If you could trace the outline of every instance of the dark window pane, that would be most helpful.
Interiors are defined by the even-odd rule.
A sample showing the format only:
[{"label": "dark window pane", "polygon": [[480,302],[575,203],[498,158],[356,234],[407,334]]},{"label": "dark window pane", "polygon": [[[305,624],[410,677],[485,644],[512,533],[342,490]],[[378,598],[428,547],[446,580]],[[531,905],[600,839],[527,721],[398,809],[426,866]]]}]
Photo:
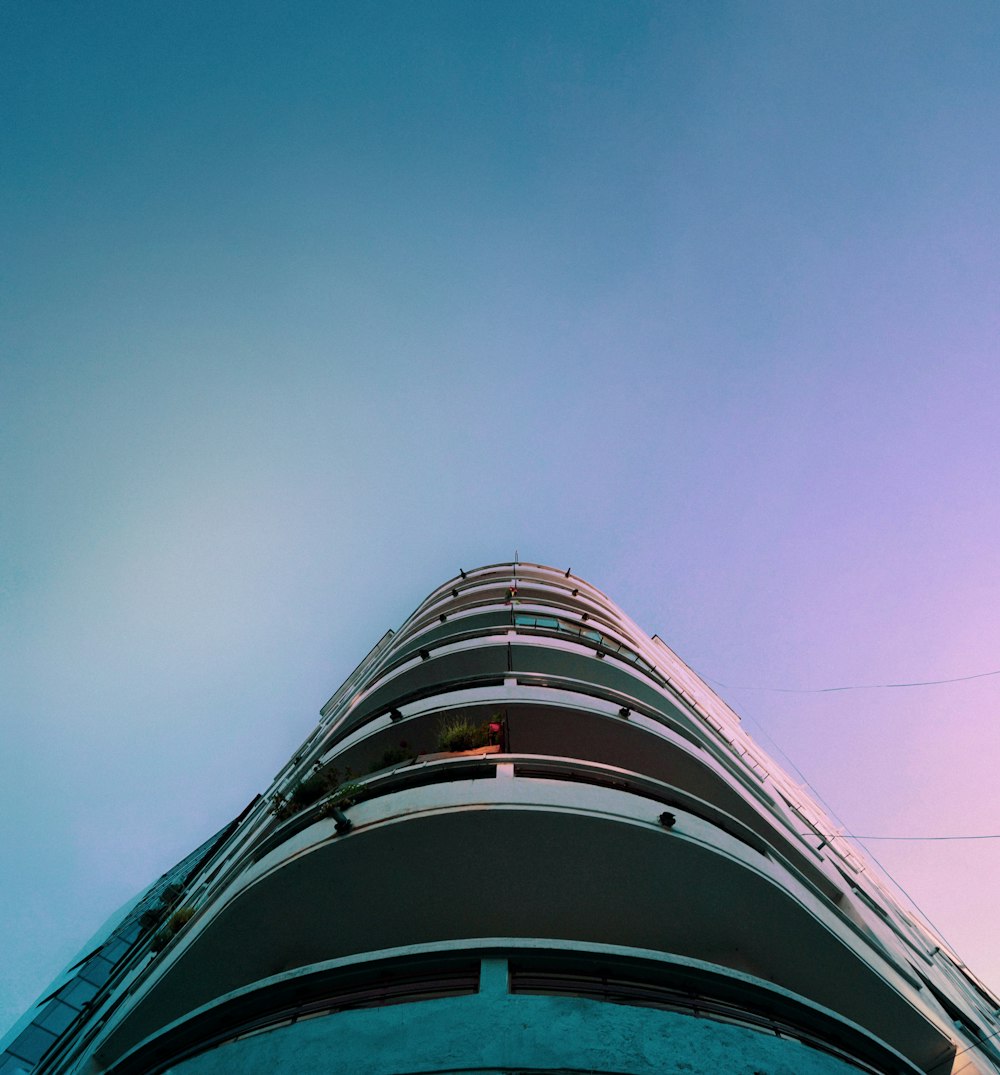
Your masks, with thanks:
[{"label": "dark window pane", "polygon": [[96,985],[102,985],[109,977],[113,968],[113,964],[99,956],[95,956],[79,971],[79,977]]},{"label": "dark window pane", "polygon": [[58,998],[69,1005],[79,1008],[87,1001],[94,997],[98,988],[95,984],[76,977],[58,992]]},{"label": "dark window pane", "polygon": [[71,1024],[78,1014],[78,1010],[57,1000],[49,1004],[40,1015],[35,1018],[34,1022],[39,1026],[55,1034],[60,1034]]},{"label": "dark window pane", "polygon": [[32,1023],[22,1032],[8,1048],[9,1052],[20,1058],[34,1063],[38,1061],[49,1047],[55,1042],[56,1036],[40,1028]]}]

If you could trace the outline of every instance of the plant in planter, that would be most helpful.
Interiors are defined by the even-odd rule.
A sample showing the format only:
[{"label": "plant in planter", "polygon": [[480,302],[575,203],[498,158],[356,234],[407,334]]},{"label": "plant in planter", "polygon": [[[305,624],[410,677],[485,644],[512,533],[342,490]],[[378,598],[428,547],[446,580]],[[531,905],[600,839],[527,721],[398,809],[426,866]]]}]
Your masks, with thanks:
[{"label": "plant in planter", "polygon": [[336,830],[340,835],[349,832],[352,827],[352,821],[343,813],[343,808],[354,804],[355,798],[364,788],[363,784],[355,782],[349,782],[340,786],[333,795],[322,804],[319,810],[320,817],[333,817],[336,824]]},{"label": "plant in planter", "polygon": [[165,917],[171,906],[177,903],[184,891],[183,886],[175,882],[166,886],[160,894],[158,902],[142,912],[139,921],[140,928],[147,930],[157,926]]},{"label": "plant in planter", "polygon": [[285,820],[323,798],[340,784],[340,774],[336,768],[323,770],[297,782],[286,796],[276,793],[271,800],[271,811],[278,820]]},{"label": "plant in planter", "polygon": [[342,808],[353,805],[357,796],[364,790],[364,784],[357,782],[350,782],[342,785],[323,803],[319,811],[322,816],[330,816]]},{"label": "plant in planter", "polygon": [[488,725],[474,723],[464,716],[446,717],[438,729],[438,749],[442,752],[456,752],[475,749],[489,744]]},{"label": "plant in planter", "polygon": [[141,914],[139,921],[140,928],[144,930],[151,929],[158,924],[162,919],[164,912],[162,905],[157,905],[147,909]]},{"label": "plant in planter", "polygon": [[401,742],[398,747],[387,749],[380,758],[373,760],[368,769],[369,774],[413,759],[417,755],[406,742]]},{"label": "plant in planter", "polygon": [[181,907],[171,915],[166,924],[154,937],[151,944],[151,950],[155,953],[162,951],[167,945],[184,927],[193,916],[196,911],[191,907]]},{"label": "plant in planter", "polygon": [[299,782],[293,786],[289,796],[289,801],[296,811],[303,809],[320,800],[339,784],[340,780],[339,773],[335,768],[318,772]]},{"label": "plant in planter", "polygon": [[160,898],[162,905],[166,907],[176,903],[180,898],[184,890],[183,886],[176,882],[167,885],[163,891]]},{"label": "plant in planter", "polygon": [[[271,798],[271,812],[279,821],[287,819],[320,801],[317,813],[319,817],[332,817],[336,820],[338,832],[350,831],[351,824],[341,808],[353,804],[354,799],[364,788],[363,784],[351,781],[341,784],[339,771],[334,767],[318,773],[296,783],[286,797],[278,793]],[[349,768],[345,773],[349,778],[352,772]]]},{"label": "plant in planter", "polygon": [[171,916],[166,926],[171,929],[173,933],[179,932],[181,928],[187,924],[194,915],[195,911],[193,907],[188,906],[180,908],[175,912]]}]

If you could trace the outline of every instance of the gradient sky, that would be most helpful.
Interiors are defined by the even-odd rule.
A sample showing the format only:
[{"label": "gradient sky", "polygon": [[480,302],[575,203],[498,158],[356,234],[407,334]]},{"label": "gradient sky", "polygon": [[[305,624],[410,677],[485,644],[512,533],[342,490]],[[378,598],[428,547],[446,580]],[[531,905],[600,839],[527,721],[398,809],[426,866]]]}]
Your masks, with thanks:
[{"label": "gradient sky", "polygon": [[[315,2],[8,3],[0,9],[0,1028],[14,1020],[114,908],[221,826],[262,789],[312,727],[319,708],[376,639],[458,568],[513,558],[573,567],[715,683],[767,749],[785,751],[850,832],[866,835],[1000,834],[1000,676],[935,687],[794,694],[755,690],[940,679],[1000,669],[1000,346],[1000,4],[982,3]],[[1000,841],[868,844],[882,863],[993,989],[1000,987]]]}]

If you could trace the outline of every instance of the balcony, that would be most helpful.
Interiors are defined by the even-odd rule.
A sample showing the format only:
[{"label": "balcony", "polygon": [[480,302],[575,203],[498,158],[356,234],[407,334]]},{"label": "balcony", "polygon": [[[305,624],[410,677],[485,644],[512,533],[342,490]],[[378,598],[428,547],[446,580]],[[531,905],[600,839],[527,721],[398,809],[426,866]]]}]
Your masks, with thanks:
[{"label": "balcony", "polygon": [[[606,766],[586,765],[545,773],[543,760],[529,756],[494,755],[426,763],[373,778],[370,797],[350,809],[353,832],[337,836],[332,820],[304,816],[287,823],[203,910],[137,994],[97,1054],[106,1063],[198,1005],[295,968],[380,950],[439,945],[485,937],[628,946],[697,959],[761,978],[850,1018],[921,1066],[933,1064],[950,1048],[950,1042],[909,981],[833,911],[821,893],[768,843],[733,816],[663,782],[635,780]],[[672,829],[660,823],[665,796],[671,796]]]},{"label": "balcony", "polygon": [[[331,1053],[342,1067],[367,1073],[433,1071],[446,1062],[451,1070],[521,1070],[526,1067],[589,1071],[630,1071],[640,1075],[656,1075],[665,1068],[730,1071],[735,1053],[741,1070],[793,1070],[800,1075],[916,1075],[920,1070],[860,1028],[767,982],[698,961],[627,948],[566,943],[554,948],[544,942],[516,945],[482,937],[474,949],[458,944],[412,947],[406,952],[376,952],[357,959],[327,961],[264,980],[208,1003],[144,1042],[112,1066],[113,1075],[148,1075],[166,1070],[185,1075],[225,1075],[236,1070],[272,1070],[275,1049],[295,1057],[296,1072],[328,1071]],[[642,1050],[627,1047],[638,1039]]]}]

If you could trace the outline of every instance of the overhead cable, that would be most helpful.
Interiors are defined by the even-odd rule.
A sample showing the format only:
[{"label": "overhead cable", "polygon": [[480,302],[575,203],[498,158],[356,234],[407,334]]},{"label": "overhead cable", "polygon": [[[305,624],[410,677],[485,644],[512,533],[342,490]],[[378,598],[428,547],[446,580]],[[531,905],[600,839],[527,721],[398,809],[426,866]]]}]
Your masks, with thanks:
[{"label": "overhead cable", "polygon": [[1000,669],[992,671],[969,675],[935,680],[891,683],[842,685],[822,688],[797,688],[766,686],[748,686],[728,685],[717,680],[708,680],[716,685],[731,690],[763,691],[781,693],[825,693],[858,690],[901,688],[919,687],[955,683],[996,676],[1000,675]]},{"label": "overhead cable", "polygon": [[[844,833],[852,838],[858,840],[907,841],[941,841],[964,840],[981,840],[1000,839],[1000,834],[943,835],[939,836],[911,836],[859,835],[851,833]],[[811,832],[798,834],[802,836],[817,835]]]}]

